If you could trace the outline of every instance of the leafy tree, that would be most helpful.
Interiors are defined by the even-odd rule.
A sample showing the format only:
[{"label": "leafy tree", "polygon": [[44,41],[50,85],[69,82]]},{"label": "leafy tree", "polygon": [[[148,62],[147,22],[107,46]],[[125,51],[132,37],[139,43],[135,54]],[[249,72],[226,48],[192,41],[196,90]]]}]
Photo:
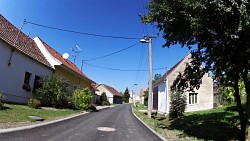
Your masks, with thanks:
[{"label": "leafy tree", "polygon": [[[250,4],[248,0],[177,0],[151,0],[149,6],[149,11],[148,15],[142,17],[142,21],[151,23],[156,22],[159,30],[163,31],[163,36],[166,40],[164,47],[169,47],[175,44],[181,44],[183,48],[185,46],[192,50],[192,61],[187,66],[184,72],[178,76],[174,84],[173,88],[176,88],[181,91],[188,88],[191,90],[199,87],[201,83],[201,79],[204,74],[205,73],[210,71],[219,81],[219,82],[227,87],[230,86],[234,89],[234,97],[236,102],[240,120],[241,131],[239,140],[245,140],[248,134],[248,129],[250,113],[250,79],[247,77],[250,69],[250,40],[249,42],[250,34]],[[241,77],[242,77],[245,86],[246,94],[246,108],[244,109],[242,105],[238,84]],[[204,67],[199,67],[204,63]],[[197,48],[192,46],[197,45]]]},{"label": "leafy tree", "polygon": [[130,102],[129,101],[130,96],[128,88],[126,87],[123,97],[124,102],[126,103]]},{"label": "leafy tree", "polygon": [[161,74],[155,74],[154,78],[152,82],[153,84],[159,79],[162,77]]},{"label": "leafy tree", "polygon": [[67,106],[67,100],[68,96],[66,92],[66,87],[65,80],[61,77],[57,75],[53,74],[43,78],[41,82],[40,82],[41,84],[40,89],[39,87],[36,91],[36,95],[37,93],[41,98],[46,100],[48,103],[54,107],[62,107]]},{"label": "leafy tree", "polygon": [[148,106],[148,90],[144,92],[144,105],[147,106]]},{"label": "leafy tree", "polygon": [[169,117],[173,119],[173,118],[177,118],[181,116],[182,116],[185,111],[187,103],[186,102],[186,98],[185,94],[179,91],[171,91],[171,97],[170,106]]},{"label": "leafy tree", "polygon": [[109,100],[108,102],[107,96],[105,92],[104,91],[101,95],[101,96],[100,100],[103,106],[106,105],[110,105]]},{"label": "leafy tree", "polygon": [[89,110],[91,107],[91,98],[92,100],[91,92],[87,86],[86,88],[85,88],[82,90],[79,89],[75,90],[74,95],[74,104],[75,108],[83,110]]},{"label": "leafy tree", "polygon": [[4,97],[0,92],[0,110],[4,109]]}]

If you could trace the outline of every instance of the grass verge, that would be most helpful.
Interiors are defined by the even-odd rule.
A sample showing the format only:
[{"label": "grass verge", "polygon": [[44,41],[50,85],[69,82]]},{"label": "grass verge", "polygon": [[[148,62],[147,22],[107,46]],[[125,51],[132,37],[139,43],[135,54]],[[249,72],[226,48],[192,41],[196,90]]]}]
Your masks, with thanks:
[{"label": "grass verge", "polygon": [[37,109],[29,108],[28,106],[20,105],[6,104],[3,106],[5,106],[4,110],[1,110],[0,113],[0,122],[4,123],[7,122],[24,122],[29,121],[31,120],[27,117],[30,116],[36,116],[44,118],[46,120],[48,120],[66,116],[73,114],[75,114],[81,112],[77,110],[63,109]]},{"label": "grass verge", "polygon": [[186,114],[182,117],[174,120],[169,119],[167,116],[159,115],[160,114],[154,115],[154,118],[149,119],[146,115],[138,111],[147,108],[143,105],[138,105],[138,107],[133,106],[134,113],[142,120],[153,129],[167,139],[172,141],[183,140],[208,140],[221,141],[236,140],[239,132],[239,118],[235,106],[220,107],[218,108],[205,111],[184,113]]}]

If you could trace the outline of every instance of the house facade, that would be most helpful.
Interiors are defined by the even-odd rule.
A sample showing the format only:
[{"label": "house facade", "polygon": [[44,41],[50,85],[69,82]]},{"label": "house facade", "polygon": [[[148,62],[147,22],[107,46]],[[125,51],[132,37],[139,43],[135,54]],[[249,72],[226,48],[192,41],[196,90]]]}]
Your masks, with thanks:
[{"label": "house facade", "polygon": [[77,68],[77,66],[70,61],[66,58],[65,58],[46,43],[37,36],[34,39],[35,42],[50,64],[54,69],[54,74],[56,74],[62,77],[66,80],[67,86],[67,90],[68,92],[73,94],[76,89],[83,89],[87,87],[91,90],[93,95],[95,94],[96,89],[94,85],[95,85],[95,82],[86,76],[81,70]]},{"label": "house facade", "polygon": [[111,105],[112,104],[122,104],[122,96],[117,90],[110,86],[103,84],[100,83],[100,84],[95,87],[99,90],[95,93],[97,93],[97,95],[101,96],[102,93],[105,92],[107,96],[107,98]]},{"label": "house facade", "polygon": [[8,21],[1,15],[0,16],[0,73],[0,78],[1,76],[0,83],[0,92],[4,97],[6,102],[19,103],[27,103],[28,99],[36,97],[31,93],[35,88],[36,84],[41,77],[52,74],[54,72],[52,67],[41,52],[33,40],[18,29]]},{"label": "house facade", "polygon": [[[169,70],[158,80],[156,82],[153,86],[153,109],[157,110],[160,113],[168,114],[169,112],[170,107],[171,87],[178,74],[184,72],[187,63],[190,63],[191,59],[191,54],[189,54],[185,57]],[[199,89],[192,92],[186,91],[185,94],[187,98],[187,103],[186,112],[196,111],[203,110],[212,109],[213,107],[213,81],[211,77],[210,77],[208,73],[207,73],[203,76],[202,80],[202,84],[201,84]]]}]

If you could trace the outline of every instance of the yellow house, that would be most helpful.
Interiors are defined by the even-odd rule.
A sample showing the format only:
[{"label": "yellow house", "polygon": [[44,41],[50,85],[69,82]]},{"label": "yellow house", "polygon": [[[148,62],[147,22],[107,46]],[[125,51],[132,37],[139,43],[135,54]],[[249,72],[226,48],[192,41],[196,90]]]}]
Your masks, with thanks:
[{"label": "yellow house", "polygon": [[77,66],[70,61],[66,58],[65,58],[60,54],[48,45],[38,37],[36,36],[34,39],[34,40],[41,51],[44,55],[45,57],[54,69],[54,74],[58,74],[58,75],[63,77],[67,82],[66,82],[68,86],[67,89],[68,92],[72,93],[77,89],[82,89],[88,87],[89,87],[92,92],[92,94],[94,94],[96,89],[95,90],[94,84],[95,86],[95,82],[86,76],[81,70],[77,68]]}]

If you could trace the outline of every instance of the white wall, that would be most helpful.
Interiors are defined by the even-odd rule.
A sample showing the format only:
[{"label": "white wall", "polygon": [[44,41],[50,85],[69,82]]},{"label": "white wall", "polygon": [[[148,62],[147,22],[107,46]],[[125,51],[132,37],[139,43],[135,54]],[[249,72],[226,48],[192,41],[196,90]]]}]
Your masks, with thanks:
[{"label": "white wall", "polygon": [[[52,74],[52,69],[47,67],[44,65],[32,59],[26,55],[25,55],[17,50],[14,51],[12,57],[12,64],[9,68],[8,65],[9,60],[11,53],[11,46],[10,46],[1,40],[0,41],[0,79],[0,91],[4,96],[7,101],[22,103],[26,103],[29,98],[33,97],[32,92],[35,75],[42,76]],[[24,81],[25,72],[29,72],[32,73],[30,80],[30,84],[31,90],[32,91],[28,92],[22,88]]]},{"label": "white wall", "polygon": [[100,91],[97,91],[96,93],[101,96],[102,93],[105,92],[108,100],[110,103],[111,104],[113,104],[113,94],[112,94],[102,85],[100,85],[96,88]]},{"label": "white wall", "polygon": [[162,113],[166,113],[167,98],[165,88],[166,87],[165,82],[160,82],[158,85],[158,112]]}]

